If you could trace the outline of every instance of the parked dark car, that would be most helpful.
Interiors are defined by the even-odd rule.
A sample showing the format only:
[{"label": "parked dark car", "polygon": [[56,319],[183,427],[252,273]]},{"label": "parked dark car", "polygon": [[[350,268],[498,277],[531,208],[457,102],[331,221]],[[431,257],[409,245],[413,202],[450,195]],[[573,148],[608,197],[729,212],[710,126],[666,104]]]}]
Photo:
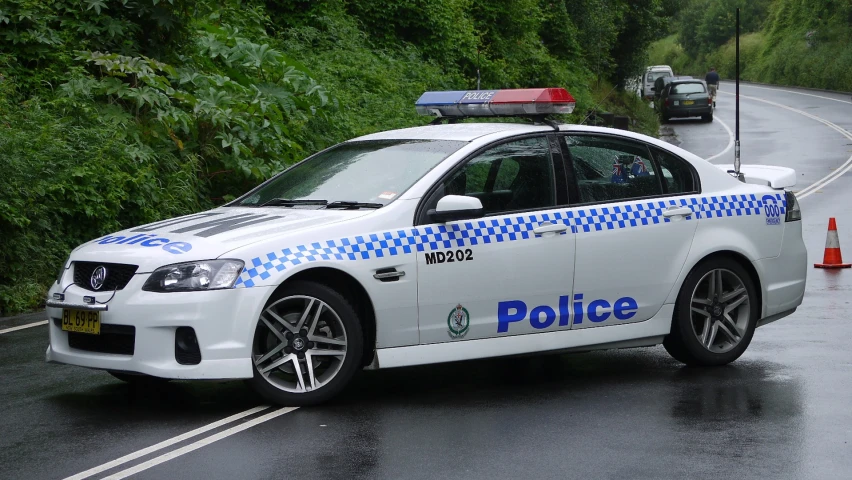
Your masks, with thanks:
[{"label": "parked dark car", "polygon": [[657,103],[658,110],[664,123],[672,118],[699,117],[706,122],[713,122],[713,106],[706,83],[702,80],[694,79],[685,79],[681,80],[673,80],[665,86]]}]

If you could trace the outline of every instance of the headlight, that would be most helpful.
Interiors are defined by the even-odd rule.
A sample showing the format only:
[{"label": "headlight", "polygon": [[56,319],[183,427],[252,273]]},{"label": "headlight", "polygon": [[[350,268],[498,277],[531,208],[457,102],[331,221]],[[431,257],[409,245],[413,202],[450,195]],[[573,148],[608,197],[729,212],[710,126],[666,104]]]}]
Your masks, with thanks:
[{"label": "headlight", "polygon": [[223,289],[231,288],[241,273],[244,265],[241,260],[208,260],[170,265],[159,268],[153,272],[142,288],[142,290],[156,292],[178,292]]}]

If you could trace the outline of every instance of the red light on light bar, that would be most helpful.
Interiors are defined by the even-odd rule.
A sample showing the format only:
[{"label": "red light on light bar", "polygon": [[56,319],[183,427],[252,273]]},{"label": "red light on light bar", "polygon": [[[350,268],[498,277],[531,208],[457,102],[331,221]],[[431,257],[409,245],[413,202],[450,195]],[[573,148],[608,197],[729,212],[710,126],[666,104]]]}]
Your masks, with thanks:
[{"label": "red light on light bar", "polygon": [[491,100],[490,105],[492,112],[496,115],[530,115],[560,113],[571,113],[575,107],[576,101],[565,88],[538,88],[534,89],[523,89],[501,90],[497,92]]}]

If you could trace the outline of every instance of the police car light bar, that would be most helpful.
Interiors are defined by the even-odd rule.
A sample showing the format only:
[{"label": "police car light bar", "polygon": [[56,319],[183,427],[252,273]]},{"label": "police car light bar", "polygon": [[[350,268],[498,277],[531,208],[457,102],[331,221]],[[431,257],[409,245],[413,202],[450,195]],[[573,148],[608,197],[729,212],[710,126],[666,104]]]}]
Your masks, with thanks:
[{"label": "police car light bar", "polygon": [[571,114],[577,102],[565,88],[536,88],[530,89],[483,90],[425,92],[416,102],[417,114],[441,117],[500,116],[523,116],[557,114]]}]

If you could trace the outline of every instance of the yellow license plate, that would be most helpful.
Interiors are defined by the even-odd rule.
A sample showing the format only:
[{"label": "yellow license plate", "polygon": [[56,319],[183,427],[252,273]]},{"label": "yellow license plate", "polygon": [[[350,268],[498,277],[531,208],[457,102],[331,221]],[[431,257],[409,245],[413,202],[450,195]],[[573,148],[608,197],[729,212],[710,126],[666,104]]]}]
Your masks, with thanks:
[{"label": "yellow license plate", "polygon": [[66,331],[98,335],[100,334],[100,311],[75,310],[71,309],[63,309],[62,330]]},{"label": "yellow license plate", "polygon": [[693,105],[695,101],[689,100],[683,102],[684,105]]}]

